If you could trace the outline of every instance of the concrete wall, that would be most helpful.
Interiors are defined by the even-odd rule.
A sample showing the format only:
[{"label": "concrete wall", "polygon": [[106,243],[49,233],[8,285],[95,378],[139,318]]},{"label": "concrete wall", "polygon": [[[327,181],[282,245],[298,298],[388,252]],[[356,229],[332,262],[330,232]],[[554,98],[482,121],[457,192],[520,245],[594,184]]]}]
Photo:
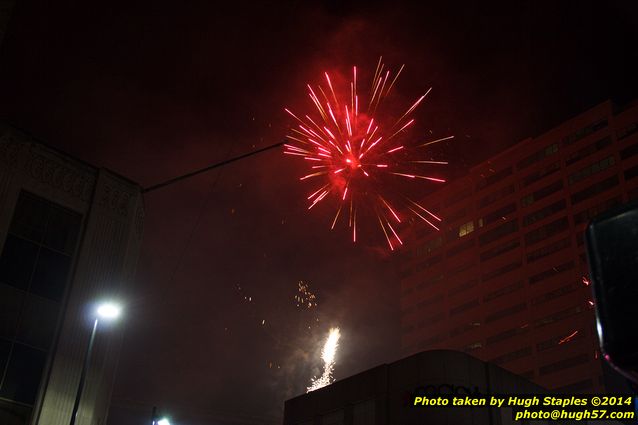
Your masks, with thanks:
[{"label": "concrete wall", "polygon": [[[139,186],[107,170],[96,168],[35,142],[27,136],[7,126],[0,126],[0,244],[4,241],[20,191],[25,190],[84,215],[82,229],[62,310],[58,332],[43,377],[32,420],[33,424],[53,424],[68,423],[71,412],[93,319],[90,313],[91,303],[104,298],[126,299],[127,287],[132,283],[141,242],[143,219],[143,202]],[[125,318],[120,323],[99,327],[77,423],[82,424],[105,424]]]}]

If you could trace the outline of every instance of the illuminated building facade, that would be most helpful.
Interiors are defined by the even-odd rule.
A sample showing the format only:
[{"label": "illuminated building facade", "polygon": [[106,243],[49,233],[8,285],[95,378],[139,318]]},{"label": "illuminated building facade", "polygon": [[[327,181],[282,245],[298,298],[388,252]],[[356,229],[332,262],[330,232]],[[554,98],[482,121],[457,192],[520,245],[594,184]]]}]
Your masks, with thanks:
[{"label": "illuminated building facade", "polygon": [[[103,298],[125,298],[126,287],[132,281],[140,245],[143,219],[143,204],[139,186],[107,170],[97,168],[35,142],[30,137],[8,126],[0,125],[0,423],[4,425],[49,424],[69,424],[93,319],[91,312],[92,303]],[[123,322],[111,327],[99,326],[76,424],[105,424],[121,339]]]},{"label": "illuminated building facade", "polygon": [[605,102],[538,137],[525,140],[469,170],[468,174],[452,182],[423,200],[423,204],[444,218],[439,232],[427,229],[417,231],[403,250],[399,270],[401,278],[401,335],[404,354],[439,348],[457,349],[499,365],[547,388],[570,392],[602,391],[605,385],[599,356],[590,288],[586,279],[588,273],[583,234],[589,219],[610,207],[638,198],[638,104],[618,111],[610,102]]}]

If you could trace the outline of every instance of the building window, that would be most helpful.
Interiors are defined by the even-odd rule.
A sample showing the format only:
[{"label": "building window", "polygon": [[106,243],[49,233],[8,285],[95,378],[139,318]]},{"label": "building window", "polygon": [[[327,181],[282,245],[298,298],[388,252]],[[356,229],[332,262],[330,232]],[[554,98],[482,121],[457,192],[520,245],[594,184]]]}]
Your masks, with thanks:
[{"label": "building window", "polygon": [[458,326],[450,330],[450,336],[453,337],[457,336],[472,330],[478,328],[482,325],[480,321],[475,321],[459,326]]},{"label": "building window", "polygon": [[[536,346],[538,352],[539,352],[554,348],[566,342],[568,335],[562,336],[555,337],[539,342]],[[569,341],[571,341],[585,337],[584,336],[584,332],[579,332],[569,338]]]},{"label": "building window", "polygon": [[1,380],[0,397],[29,405],[34,404],[48,352],[53,342],[60,309],[60,303],[64,295],[81,223],[81,215],[23,191],[19,197],[0,258],[0,375],[5,377]]},{"label": "building window", "polygon": [[466,199],[472,195],[472,191],[471,187],[468,187],[463,190],[454,194],[449,198],[445,201],[445,207],[448,207],[464,199]]},{"label": "building window", "polygon": [[557,252],[570,246],[570,238],[565,238],[544,247],[538,249],[527,254],[527,262],[530,263],[536,261],[553,253]]},{"label": "building window", "polygon": [[515,192],[515,188],[514,184],[512,184],[494,192],[480,199],[478,203],[479,208],[483,208],[504,197]]},{"label": "building window", "polygon": [[633,144],[628,147],[620,151],[620,156],[622,160],[623,160],[627,159],[636,155],[638,155],[638,144]]},{"label": "building window", "polygon": [[517,282],[510,284],[499,289],[488,293],[482,298],[484,303],[514,292],[519,290],[523,288],[523,281],[517,281]]},{"label": "building window", "polygon": [[477,183],[476,188],[477,191],[484,188],[494,184],[500,182],[505,178],[511,175],[513,171],[512,167],[508,167],[498,172],[495,172],[483,178]]},{"label": "building window", "polygon": [[490,272],[483,274],[482,277],[483,282],[485,282],[492,279],[510,272],[517,269],[521,267],[522,264],[521,261],[515,261],[515,262],[508,264]]},{"label": "building window", "polygon": [[569,225],[567,217],[563,217],[550,223],[544,225],[525,234],[524,238],[526,246],[530,246],[541,241],[551,237],[568,229]]},{"label": "building window", "polygon": [[610,137],[607,136],[569,155],[565,160],[566,167],[573,164],[589,156],[594,153],[599,151],[606,147],[611,145],[612,142]]},{"label": "building window", "polygon": [[558,150],[558,144],[554,143],[542,149],[523,159],[517,163],[517,169],[521,170],[539,161],[548,156],[555,154]]},{"label": "building window", "polygon": [[564,146],[570,145],[590,135],[603,128],[607,127],[608,123],[606,118],[597,121],[563,138],[562,142]]},{"label": "building window", "polygon": [[417,309],[422,309],[426,307],[437,303],[441,301],[441,300],[445,297],[441,294],[438,295],[433,297],[426,300],[422,301],[417,304]]},{"label": "building window", "polygon": [[422,348],[426,348],[437,343],[439,343],[445,340],[447,336],[447,333],[443,332],[441,333],[433,336],[424,340],[420,341],[419,346]]},{"label": "building window", "polygon": [[536,297],[531,300],[531,305],[538,305],[555,299],[572,292],[576,291],[576,285],[572,284],[567,284],[544,294]]},{"label": "building window", "polygon": [[467,208],[462,208],[454,213],[447,215],[446,220],[449,223],[454,222],[454,221],[466,216],[467,214]]},{"label": "building window", "polygon": [[638,132],[638,122],[636,122],[622,129],[617,132],[617,140],[619,141],[637,132]]},{"label": "building window", "polygon": [[562,179],[557,181],[534,192],[520,199],[522,207],[528,206],[562,189],[563,185]]},{"label": "building window", "polygon": [[449,290],[448,295],[451,296],[457,294],[475,286],[479,283],[478,279],[473,279]]},{"label": "building window", "polygon": [[414,271],[416,273],[424,269],[426,269],[442,261],[443,258],[442,255],[436,255],[438,256],[433,256],[421,262],[417,265],[415,266]]},{"label": "building window", "polygon": [[522,223],[524,227],[532,224],[565,209],[566,203],[564,199],[562,199],[538,210],[523,217]]},{"label": "building window", "polygon": [[530,346],[523,348],[494,358],[489,361],[497,365],[498,365],[513,361],[530,355],[532,354],[532,350]]},{"label": "building window", "polygon": [[571,197],[571,201],[572,205],[579,203],[596,195],[612,188],[618,185],[619,181],[618,176],[615,175],[604,180],[594,184],[578,192],[574,193]]},{"label": "building window", "polygon": [[450,309],[450,316],[453,316],[459,314],[472,308],[476,307],[480,304],[479,303],[478,299],[474,299],[470,301],[456,307]]},{"label": "building window", "polygon": [[501,221],[506,219],[508,215],[516,211],[516,203],[512,203],[505,206],[485,215],[479,222],[479,227],[490,224],[497,221]]},{"label": "building window", "polygon": [[560,162],[558,161],[549,165],[538,171],[536,171],[523,178],[521,184],[521,188],[526,187],[542,179],[559,171],[561,167]]},{"label": "building window", "polygon": [[570,185],[582,180],[588,177],[606,169],[614,165],[615,163],[615,159],[612,155],[602,160],[594,163],[573,173],[568,177],[568,181]]},{"label": "building window", "polygon": [[585,310],[580,306],[575,306],[570,308],[562,310],[545,317],[538,320],[534,323],[535,327],[542,327],[554,323],[558,322],[573,316],[579,314]]},{"label": "building window", "polygon": [[515,305],[495,312],[487,316],[485,320],[486,323],[492,322],[503,318],[509,316],[513,315],[522,311],[526,309],[526,303],[520,303]]},{"label": "building window", "polygon": [[539,375],[544,375],[557,372],[566,369],[574,367],[589,362],[589,356],[586,354],[582,354],[548,364],[539,368]]},{"label": "building window", "polygon": [[495,228],[485,232],[483,235],[479,236],[479,245],[482,246],[495,241],[518,230],[518,224],[516,220],[514,220],[503,224]]},{"label": "building window", "polygon": [[474,231],[474,225],[473,221],[468,221],[470,222],[465,223],[459,227],[458,234],[459,238],[467,235]]},{"label": "building window", "polygon": [[469,262],[465,263],[458,266],[452,269],[448,270],[448,277],[452,277],[457,275],[470,269],[477,264],[474,260]]},{"label": "building window", "polygon": [[529,330],[529,325],[524,325],[522,326],[518,326],[499,333],[495,335],[488,337],[486,341],[486,345],[491,345],[511,338],[515,336],[527,333]]},{"label": "building window", "polygon": [[574,268],[574,264],[573,260],[568,262],[564,263],[531,276],[529,279],[529,284],[532,285],[552,277]]},{"label": "building window", "polygon": [[627,169],[624,173],[624,177],[626,181],[628,181],[638,176],[638,165],[637,165]]},{"label": "building window", "polygon": [[416,286],[416,290],[418,291],[423,289],[426,287],[434,285],[438,283],[443,280],[444,276],[443,274],[439,274],[432,277],[428,278],[424,280]]},{"label": "building window", "polygon": [[575,214],[574,215],[574,220],[576,224],[578,224],[589,221],[589,220],[603,212],[604,212],[622,203],[622,196],[618,196],[596,205],[588,209]]},{"label": "building window", "polygon": [[483,347],[483,345],[481,341],[477,341],[477,342],[472,343],[462,348],[463,351],[466,352],[470,352],[474,351]]},{"label": "building window", "polygon": [[449,258],[459,253],[469,249],[476,245],[475,244],[475,239],[470,239],[457,245],[446,252],[446,256]]},{"label": "building window", "polygon": [[422,256],[429,254],[434,251],[438,248],[443,244],[443,236],[438,236],[438,237],[423,243],[418,246],[413,252],[413,258],[419,258]]},{"label": "building window", "polygon": [[557,393],[568,394],[581,393],[586,392],[592,389],[593,383],[593,379],[585,379],[587,380],[582,380],[571,384],[559,387],[554,389]]},{"label": "building window", "polygon": [[520,241],[518,238],[500,245],[481,253],[480,256],[480,260],[483,262],[508,252],[519,247],[520,245]]}]

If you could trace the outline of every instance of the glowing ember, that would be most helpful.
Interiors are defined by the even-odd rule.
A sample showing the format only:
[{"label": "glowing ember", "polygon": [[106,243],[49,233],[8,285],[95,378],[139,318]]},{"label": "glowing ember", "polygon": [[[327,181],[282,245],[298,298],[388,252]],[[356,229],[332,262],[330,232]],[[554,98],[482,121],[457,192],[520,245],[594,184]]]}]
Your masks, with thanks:
[{"label": "glowing ember", "polygon": [[338,342],[340,338],[340,332],[339,328],[331,328],[328,336],[322,350],[322,359],[324,362],[324,370],[322,375],[318,378],[315,377],[311,382],[311,386],[307,387],[307,392],[310,392],[331,384],[333,381],[332,373],[334,368],[336,352],[338,347]]},{"label": "glowing ember", "polygon": [[310,309],[312,308],[316,308],[318,304],[317,303],[315,294],[312,293],[309,288],[309,285],[301,281],[298,284],[298,294],[294,298],[297,307]]},{"label": "glowing ember", "polygon": [[407,211],[436,230],[441,219],[417,202],[387,189],[395,179],[440,183],[446,182],[443,178],[424,174],[420,169],[426,167],[445,165],[446,161],[436,161],[426,156],[425,147],[454,137],[450,136],[414,145],[405,140],[404,134],[415,122],[411,115],[432,89],[421,96],[397,119],[392,119],[387,112],[380,112],[385,98],[389,95],[403,67],[393,77],[380,58],[372,82],[369,96],[365,104],[359,96],[358,91],[357,68],[353,66],[352,77],[347,95],[337,92],[328,73],[324,73],[327,87],[306,85],[314,108],[313,116],[307,115],[299,116],[286,108],[286,112],[296,120],[296,126],[291,128],[284,154],[302,157],[311,170],[299,180],[323,180],[308,197],[309,209],[330,196],[339,202],[331,227],[333,230],[341,216],[347,216],[348,225],[352,230],[353,243],[357,241],[357,211],[361,208],[367,208],[376,217],[391,250],[398,244],[403,244],[395,228],[402,220],[400,211]]}]

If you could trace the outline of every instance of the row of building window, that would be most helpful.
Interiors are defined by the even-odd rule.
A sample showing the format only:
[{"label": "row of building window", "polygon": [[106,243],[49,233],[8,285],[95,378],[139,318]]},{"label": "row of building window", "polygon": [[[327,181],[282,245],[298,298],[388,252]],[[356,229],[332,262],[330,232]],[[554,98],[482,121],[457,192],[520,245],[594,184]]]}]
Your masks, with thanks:
[{"label": "row of building window", "polygon": [[627,159],[636,155],[638,155],[638,142],[637,144],[633,144],[626,148],[620,151],[620,156],[622,160],[623,160]]},{"label": "row of building window", "polygon": [[509,241],[485,251],[480,254],[480,261],[484,262],[492,258],[499,256],[503,254],[519,247],[520,245],[520,241],[517,237],[516,239]]},{"label": "row of building window", "polygon": [[522,289],[524,285],[522,280],[517,282],[507,285],[497,290],[489,292],[483,297],[483,303],[488,302],[516,291]]},{"label": "row of building window", "polygon": [[518,230],[518,224],[516,220],[512,220],[501,225],[483,233],[479,238],[479,245],[482,246],[497,240]]},{"label": "row of building window", "polygon": [[490,213],[486,214],[483,218],[479,220],[479,227],[486,226],[494,222],[506,219],[508,215],[516,211],[516,203],[510,203]]},{"label": "row of building window", "polygon": [[538,260],[561,250],[567,248],[571,245],[570,238],[565,238],[551,244],[538,249],[527,254],[527,262],[530,263]]},{"label": "row of building window", "polygon": [[581,354],[552,363],[548,364],[539,368],[539,376],[550,374],[566,369],[571,368],[589,362],[589,356],[586,354]]},{"label": "row of building window", "polygon": [[609,168],[615,164],[615,159],[613,155],[608,157],[594,163],[575,172],[568,176],[568,182],[570,185],[582,180],[590,176]]},{"label": "row of building window", "polygon": [[528,325],[524,325],[522,326],[518,326],[499,333],[495,335],[491,336],[486,339],[486,345],[492,345],[498,343],[516,336],[521,335],[527,333],[530,329]]},{"label": "row of building window", "polygon": [[624,177],[626,181],[628,181],[638,176],[638,165],[637,165],[627,169],[624,173]]},{"label": "row of building window", "polygon": [[468,281],[463,283],[462,284],[450,289],[448,292],[448,296],[452,296],[478,285],[479,282],[478,279],[472,279]]},{"label": "row of building window", "polygon": [[489,272],[482,275],[482,281],[485,282],[497,277],[505,274],[515,270],[521,267],[522,265],[521,261],[517,261],[510,263]]},{"label": "row of building window", "polygon": [[555,202],[523,217],[522,222],[523,226],[525,227],[552,215],[560,211],[563,211],[566,207],[566,203],[564,199]]},{"label": "row of building window", "polygon": [[532,285],[560,274],[566,271],[570,270],[574,268],[574,261],[569,261],[559,265],[543,271],[539,273],[532,275],[529,279],[529,284]]},{"label": "row of building window", "polygon": [[525,177],[521,181],[521,188],[524,188],[538,181],[559,171],[561,167],[559,160],[555,162],[550,164],[546,166],[542,169],[534,172]]},{"label": "row of building window", "polygon": [[617,140],[621,140],[637,132],[638,132],[638,122],[635,122],[629,125],[630,126],[625,127],[617,132]]},{"label": "row of building window", "polygon": [[526,246],[530,246],[544,240],[557,234],[567,230],[569,227],[569,223],[567,217],[563,217],[541,226],[525,234],[524,238]]},{"label": "row of building window", "polygon": [[514,305],[501,310],[495,312],[485,317],[485,322],[487,323],[495,321],[514,314],[518,313],[526,309],[527,307],[526,303],[521,303]]},{"label": "row of building window", "polygon": [[494,172],[488,176],[480,180],[476,185],[476,189],[477,191],[501,181],[508,176],[512,175],[513,171],[512,167],[508,167],[498,172]]},{"label": "row of building window", "polygon": [[521,206],[524,207],[528,206],[538,201],[547,197],[563,188],[563,184],[562,180],[559,180],[538,190],[521,198]]},{"label": "row of building window", "polygon": [[540,161],[546,157],[555,154],[558,150],[558,144],[554,143],[540,150],[521,160],[517,164],[517,169],[521,170],[535,163]]},{"label": "row of building window", "polygon": [[566,157],[565,162],[566,166],[573,164],[603,149],[608,146],[610,146],[612,142],[611,137],[607,136],[585,147],[580,149]]},{"label": "row of building window", "polygon": [[478,328],[482,325],[480,321],[474,321],[452,328],[450,331],[450,337],[455,337],[464,333]]},{"label": "row of building window", "polygon": [[459,314],[475,307],[479,306],[479,301],[478,299],[474,299],[472,300],[467,302],[461,305],[454,307],[450,309],[450,316],[453,316]]},{"label": "row of building window", "polygon": [[618,176],[614,175],[604,180],[591,185],[584,189],[571,195],[571,201],[572,205],[577,204],[598,194],[610,189],[618,185],[619,181]]},{"label": "row of building window", "polygon": [[485,196],[478,201],[478,207],[483,208],[515,192],[515,185],[511,184],[500,189],[492,193]]},{"label": "row of building window", "polygon": [[[534,327],[541,327],[553,323],[564,320],[583,311],[582,307],[578,306],[560,311],[534,322]],[[492,344],[525,332],[531,328],[527,325],[524,325],[505,331],[487,338],[487,345]],[[559,345],[564,338],[555,337],[537,344],[537,351],[543,351]],[[523,303],[505,309],[495,314],[500,318],[515,314],[525,309],[526,305]],[[484,346],[481,341],[477,341],[463,348],[466,352],[478,349]],[[502,360],[512,353],[506,354],[495,359],[501,359],[501,363],[512,360]],[[486,323],[494,320],[491,315],[486,318]],[[551,366],[549,369],[544,369],[545,373],[551,373],[546,371],[552,369]],[[580,338],[584,335],[579,335],[575,338]],[[492,362],[497,364],[493,358]]]},{"label": "row of building window", "polygon": [[514,351],[494,358],[489,361],[497,365],[506,363],[526,357],[532,354],[532,347],[528,346]]},{"label": "row of building window", "polygon": [[448,258],[467,250],[471,248],[475,245],[475,239],[470,239],[466,241],[456,245],[456,246],[446,251],[446,255]]},{"label": "row of building window", "polygon": [[573,316],[579,314],[584,311],[583,307],[579,306],[574,306],[549,315],[538,320],[534,322],[535,327],[541,327],[561,321],[565,319]]},{"label": "row of building window", "polygon": [[580,129],[573,133],[563,138],[562,141],[563,145],[566,146],[570,145],[594,133],[603,128],[607,127],[608,123],[607,119],[605,118],[596,121],[593,123],[585,127]]},{"label": "row of building window", "polygon": [[[557,337],[553,337],[549,339],[540,342],[536,344],[536,348],[537,352],[545,351],[556,347],[564,343],[566,336],[559,336]],[[570,339],[571,341],[583,338],[584,334],[581,330]]]},{"label": "row of building window", "polygon": [[604,202],[598,204],[588,209],[579,212],[574,215],[574,222],[578,224],[589,221],[589,220],[597,215],[614,207],[622,203],[622,196],[617,196]]},{"label": "row of building window", "polygon": [[556,388],[554,389],[557,393],[568,394],[580,393],[585,392],[592,389],[593,384],[593,380],[592,378],[584,380],[578,381],[574,383]]},{"label": "row of building window", "polygon": [[570,284],[564,285],[560,287],[550,291],[542,295],[536,297],[531,300],[531,305],[539,305],[563,296],[572,292],[576,291],[577,285],[572,283]]}]

